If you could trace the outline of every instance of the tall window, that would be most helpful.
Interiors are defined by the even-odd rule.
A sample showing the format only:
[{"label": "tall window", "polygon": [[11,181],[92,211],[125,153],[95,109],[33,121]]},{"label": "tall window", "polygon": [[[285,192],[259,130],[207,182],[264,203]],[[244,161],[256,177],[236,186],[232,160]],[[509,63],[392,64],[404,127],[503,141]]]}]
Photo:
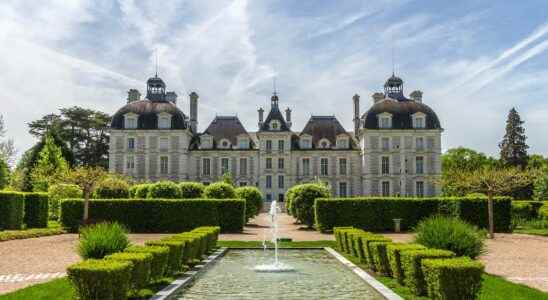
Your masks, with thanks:
[{"label": "tall window", "polygon": [[272,193],[271,195],[270,193],[266,195],[266,200],[270,202],[271,200],[272,202]]},{"label": "tall window", "polygon": [[382,150],[386,150],[385,151],[390,149],[390,139],[388,137],[384,137],[381,139],[382,145]]},{"label": "tall window", "polygon": [[135,138],[131,138],[133,137],[129,138],[128,139],[128,150],[134,150],[135,148]]},{"label": "tall window", "polygon": [[382,196],[385,197],[391,196],[390,195],[390,182],[388,181],[383,181],[381,185],[382,192]]},{"label": "tall window", "polygon": [[272,170],[272,158],[266,158],[266,169],[270,170],[271,168]]},{"label": "tall window", "polygon": [[171,128],[171,118],[170,118],[166,116],[162,116],[164,117],[160,117],[158,121],[159,122],[158,127],[161,129],[167,129]]},{"label": "tall window", "polygon": [[303,171],[303,175],[305,176],[309,176],[310,174],[310,159],[308,158],[303,158],[302,163]]},{"label": "tall window", "polygon": [[247,175],[247,158],[240,158],[239,171],[240,175]]},{"label": "tall window", "polygon": [[227,158],[221,158],[221,174],[225,174],[229,172],[229,159]]},{"label": "tall window", "polygon": [[135,161],[133,156],[128,156],[127,159],[126,163],[126,167],[128,171],[133,171],[135,167]]},{"label": "tall window", "polygon": [[424,138],[422,137],[417,137],[416,140],[416,150],[423,150],[424,148]]},{"label": "tall window", "polygon": [[168,150],[169,139],[166,137],[162,137],[164,138],[160,138],[160,150]]},{"label": "tall window", "polygon": [[347,159],[345,158],[340,158],[339,161],[339,174],[342,175],[346,175],[347,173]]},{"label": "tall window", "polygon": [[266,188],[268,189],[272,188],[272,177],[271,175],[267,175],[266,178]]},{"label": "tall window", "polygon": [[321,158],[320,163],[320,175],[323,176],[327,176],[328,174],[328,158]]},{"label": "tall window", "polygon": [[391,121],[390,117],[381,117],[380,120],[380,128],[385,129],[391,128]]},{"label": "tall window", "polygon": [[160,173],[164,175],[167,174],[168,174],[168,158],[167,156],[164,156],[160,157]]},{"label": "tall window", "polygon": [[420,181],[417,181],[416,184],[416,196],[419,197],[424,197],[424,182]]},{"label": "tall window", "polygon": [[339,185],[339,197],[347,197],[348,193],[347,192],[347,183],[345,182],[340,182]]},{"label": "tall window", "polygon": [[284,168],[284,158],[278,158],[278,168],[279,170],[283,170]]},{"label": "tall window", "polygon": [[284,140],[278,140],[278,150],[280,151],[284,151]]},{"label": "tall window", "polygon": [[424,172],[424,158],[421,156],[417,156],[416,159],[416,174],[423,174]]},{"label": "tall window", "polygon": [[390,158],[387,156],[383,156],[381,159],[381,174],[384,175],[389,175],[390,173]]},{"label": "tall window", "polygon": [[284,177],[283,175],[279,175],[278,178],[278,188],[284,188]]},{"label": "tall window", "polygon": [[272,149],[272,142],[271,140],[267,140],[266,143],[266,149],[267,151],[271,151]]},{"label": "tall window", "polygon": [[211,162],[210,158],[203,158],[202,163],[202,174],[206,176],[212,175],[211,174]]}]

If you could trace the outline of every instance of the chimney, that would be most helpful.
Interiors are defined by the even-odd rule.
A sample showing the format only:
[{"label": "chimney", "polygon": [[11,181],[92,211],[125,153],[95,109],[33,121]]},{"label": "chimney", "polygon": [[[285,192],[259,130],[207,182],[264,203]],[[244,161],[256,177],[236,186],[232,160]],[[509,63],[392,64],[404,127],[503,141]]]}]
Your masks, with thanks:
[{"label": "chimney", "polygon": [[422,102],[422,98],[423,94],[422,91],[418,90],[414,90],[410,95],[410,98],[416,102]]},{"label": "chimney", "polygon": [[166,100],[175,104],[177,103],[177,96],[178,96],[174,91],[170,91],[168,92],[167,92],[165,97]]},{"label": "chimney", "polygon": [[291,128],[292,123],[291,118],[291,111],[292,113],[291,109],[287,108],[286,109],[285,111],[286,115],[286,122],[289,128]]},{"label": "chimney", "polygon": [[195,92],[193,92],[189,94],[190,100],[190,122],[191,130],[195,133],[197,133],[197,126],[198,125],[197,116],[198,113],[197,108],[199,95]]},{"label": "chimney", "polygon": [[382,93],[379,92],[372,94],[373,102],[376,103],[384,99],[385,97],[386,96]]},{"label": "chimney", "polygon": [[128,92],[127,102],[130,103],[130,102],[139,101],[141,96],[140,92],[136,89],[130,89]]},{"label": "chimney", "polygon": [[258,125],[260,129],[261,126],[262,127],[264,120],[264,110],[262,107],[258,109],[259,119]]},{"label": "chimney", "polygon": [[356,94],[352,97],[353,101],[353,116],[354,130],[354,134],[357,138],[359,132],[360,122],[360,111],[359,104],[360,96],[357,94]]}]

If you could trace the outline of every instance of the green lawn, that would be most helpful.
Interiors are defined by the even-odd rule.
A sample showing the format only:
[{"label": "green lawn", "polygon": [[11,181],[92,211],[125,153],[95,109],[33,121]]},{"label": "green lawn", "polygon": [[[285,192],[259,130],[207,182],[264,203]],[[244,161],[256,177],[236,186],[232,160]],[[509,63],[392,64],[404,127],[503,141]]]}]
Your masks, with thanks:
[{"label": "green lawn", "polygon": [[12,240],[17,239],[24,239],[45,236],[56,235],[66,233],[61,227],[59,223],[50,221],[47,228],[34,228],[19,230],[10,230],[0,231],[0,241]]},{"label": "green lawn", "polygon": [[[511,300],[537,300],[548,299],[548,294],[535,289],[530,288],[524,285],[512,283],[500,277],[485,274],[481,293],[479,299],[484,300],[513,299]],[[48,299],[69,300],[73,299],[73,292],[71,287],[66,278],[58,279],[42,284],[34,285],[6,295],[0,296],[0,300],[43,300]],[[393,278],[380,276],[372,274],[381,282],[405,299],[414,300],[425,300],[429,298],[415,296],[405,287],[398,284]],[[306,242],[286,242],[280,243],[280,248],[295,248],[336,247],[335,241],[308,241]],[[218,245],[223,247],[246,248],[263,248],[262,242],[252,241],[219,241]],[[152,295],[156,291],[170,282],[173,278],[166,278],[163,282],[149,287],[149,289],[140,291],[140,295],[144,297]],[[345,255],[348,259],[352,261],[365,270],[366,266],[359,264],[355,258]],[[272,247],[271,242],[267,246]]]}]

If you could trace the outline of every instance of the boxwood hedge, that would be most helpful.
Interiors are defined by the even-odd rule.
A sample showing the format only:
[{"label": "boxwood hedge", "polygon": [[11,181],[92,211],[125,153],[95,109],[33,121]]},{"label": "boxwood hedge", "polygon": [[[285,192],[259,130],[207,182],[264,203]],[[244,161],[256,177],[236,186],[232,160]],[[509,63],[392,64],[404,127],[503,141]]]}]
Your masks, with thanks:
[{"label": "boxwood hedge", "polygon": [[73,265],[67,268],[67,274],[70,281],[75,289],[75,293],[80,300],[123,300],[127,299],[127,294],[131,287],[131,273],[133,266],[132,262],[109,260],[99,260],[89,259]]},{"label": "boxwood hedge", "polygon": [[426,292],[426,283],[422,267],[422,260],[432,258],[451,258],[455,256],[453,252],[445,250],[433,249],[424,249],[422,250],[405,250],[400,252],[403,271],[405,275],[404,279],[404,283],[410,290],[412,292],[417,295],[424,295]]},{"label": "boxwood hedge", "polygon": [[442,299],[453,300],[468,299],[472,300],[477,298],[481,289],[482,279],[484,268],[483,264],[479,261],[475,261],[467,257],[459,257],[461,258],[439,259],[424,259],[422,262],[422,273],[424,274],[427,287],[427,293],[429,298],[434,299]]},{"label": "boxwood hedge", "polygon": [[[477,197],[429,198],[412,198],[396,197],[392,198],[382,197],[360,197],[358,198],[324,198],[316,199],[314,206],[317,229],[323,232],[331,231],[334,227],[351,226],[369,231],[391,231],[394,227],[393,219],[402,219],[401,226],[403,230],[411,229],[423,219],[434,214],[441,214],[457,216],[466,221],[481,228],[487,228],[487,198]],[[499,232],[509,232],[511,228],[511,197],[496,197],[494,206],[495,230]]]},{"label": "boxwood hedge", "polygon": [[162,278],[166,273],[169,255],[169,248],[165,246],[131,246],[123,251],[130,253],[147,253],[152,255],[151,267],[150,272],[150,278],[153,280],[158,280]]},{"label": "boxwood hedge", "polygon": [[[95,221],[104,221],[117,222],[124,225],[132,232],[150,233],[183,232],[201,226],[219,226],[223,232],[235,232],[243,230],[245,218],[245,200],[235,199],[227,199],[219,200],[215,199],[199,200],[117,199],[107,200],[90,200],[89,218]],[[83,199],[71,199],[61,202],[61,221],[62,225],[72,231],[77,231],[81,222],[83,214]]]},{"label": "boxwood hedge", "polygon": [[18,230],[22,228],[24,220],[25,198],[24,193],[14,192],[0,192],[0,230]]},{"label": "boxwood hedge", "polygon": [[28,228],[47,228],[48,224],[49,198],[48,193],[25,193],[24,195],[25,199],[24,222]]},{"label": "boxwood hedge", "polygon": [[427,249],[423,245],[417,244],[398,243],[395,243],[387,245],[387,255],[390,266],[391,275],[397,280],[399,284],[403,285],[405,276],[404,271],[402,267],[401,260],[401,251],[408,250],[414,250]]},{"label": "boxwood hedge", "polygon": [[153,260],[153,255],[149,253],[134,253],[126,252],[128,253],[118,252],[105,257],[105,260],[112,260],[132,262],[133,266],[131,274],[131,281],[133,288],[137,290],[145,287],[148,283],[150,279],[151,271],[151,264]]}]

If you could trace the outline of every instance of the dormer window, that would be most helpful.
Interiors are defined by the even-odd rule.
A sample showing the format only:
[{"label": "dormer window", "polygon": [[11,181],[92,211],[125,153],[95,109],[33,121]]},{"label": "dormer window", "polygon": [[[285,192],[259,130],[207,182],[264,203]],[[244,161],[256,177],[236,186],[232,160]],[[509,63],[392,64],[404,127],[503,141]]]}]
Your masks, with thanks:
[{"label": "dormer window", "polygon": [[200,141],[201,142],[200,147],[202,149],[210,149],[212,148],[213,140],[212,136],[206,134],[206,135],[201,136]]},{"label": "dormer window", "polygon": [[416,113],[412,116],[413,125],[413,128],[419,129],[423,129],[427,126],[425,125],[426,115],[420,112]]},{"label": "dormer window", "polygon": [[300,140],[299,141],[301,150],[302,149],[311,149],[312,147],[312,136],[311,136],[307,134],[304,134],[300,136]]},{"label": "dormer window", "polygon": [[271,130],[278,130],[280,129],[280,125],[278,121],[277,120],[273,120],[272,122],[271,120],[270,126]]},{"label": "dormer window", "polygon": [[170,129],[171,127],[171,115],[163,113],[158,116],[158,128],[161,129]]},{"label": "dormer window", "polygon": [[347,137],[341,136],[343,137],[338,137],[336,141],[336,145],[338,149],[345,149],[349,147],[349,141]]},{"label": "dormer window", "polygon": [[324,138],[325,139],[321,139],[318,144],[320,149],[327,149],[330,147],[330,143],[329,140],[328,140]]},{"label": "dormer window", "polygon": [[124,128],[127,129],[136,129],[138,124],[137,122],[138,116],[135,114],[126,114],[124,117]]},{"label": "dormer window", "polygon": [[387,113],[383,113],[378,116],[379,124],[378,123],[379,128],[384,129],[388,129],[392,128],[392,115]]},{"label": "dormer window", "polygon": [[222,139],[219,143],[219,148],[224,149],[229,149],[231,145],[230,141],[226,139]]},{"label": "dormer window", "polygon": [[238,141],[238,148],[241,149],[248,149],[249,147],[249,140],[246,138],[240,138]]},{"label": "dormer window", "polygon": [[415,128],[424,128],[425,126],[424,118],[423,117],[419,117],[415,119]]}]

